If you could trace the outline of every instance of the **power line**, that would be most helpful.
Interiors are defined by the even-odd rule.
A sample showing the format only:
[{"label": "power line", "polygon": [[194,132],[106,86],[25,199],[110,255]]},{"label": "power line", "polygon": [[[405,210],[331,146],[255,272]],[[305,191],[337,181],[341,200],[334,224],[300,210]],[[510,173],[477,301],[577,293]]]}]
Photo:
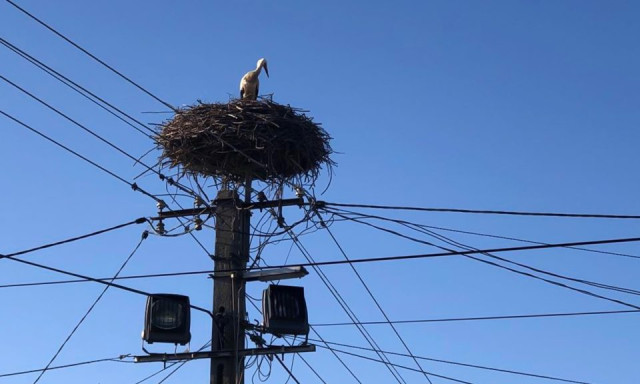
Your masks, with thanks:
[{"label": "power line", "polygon": [[578,218],[589,218],[612,219],[640,219],[640,215],[626,215],[604,214],[565,213],[536,212],[516,211],[486,210],[457,209],[455,208],[438,208],[420,207],[398,206],[375,205],[365,204],[355,204],[324,202],[318,202],[320,208],[324,205],[338,207],[348,207],[393,210],[406,210],[415,211],[438,212],[461,213],[484,214],[506,215],[527,216],[555,217]]},{"label": "power line", "polygon": [[[525,268],[532,271],[567,280],[603,289],[606,289],[636,295],[640,295],[640,291],[591,281],[587,280],[574,278],[536,268],[488,253],[484,254],[498,260]],[[476,250],[476,248],[468,246],[438,233],[432,230],[433,227],[423,225],[374,215],[362,215],[358,213],[349,212],[363,218],[369,218],[392,222],[409,228],[419,232],[436,238],[449,244],[463,248]],[[341,213],[329,211],[328,212],[343,218],[371,226],[377,229],[391,233],[413,241],[434,246],[436,245],[422,240],[400,234],[396,232],[353,218],[348,218]],[[596,251],[589,249],[574,247],[570,248],[588,251]],[[518,240],[530,243],[541,244],[545,243]],[[438,247],[445,250],[450,250],[443,247]],[[441,228],[437,228],[443,230],[448,230]],[[626,255],[632,257],[634,256]]]},{"label": "power line", "polygon": [[[505,369],[457,362],[447,360],[424,357],[417,356],[418,359],[454,365],[486,370],[511,374],[525,376],[557,381],[580,384],[590,384],[587,382],[574,380],[525,372]],[[369,348],[357,346],[334,342],[327,342],[327,344],[362,350],[370,351]],[[413,357],[413,356],[401,353],[385,351],[387,354],[406,357]],[[316,340],[310,339],[311,342]]]},{"label": "power line", "polygon": [[[79,328],[80,326],[92,311],[110,287],[110,285],[106,285],[103,290],[94,301],[69,334],[57,350],[45,367],[40,373],[38,377],[35,379],[34,384],[36,384],[48,369],[60,353],[71,338]],[[128,263],[133,256],[138,250],[142,243],[148,236],[148,232],[144,231],[139,241],[133,250],[122,264],[111,280],[110,283],[116,278]]]},{"label": "power line", "polygon": [[[640,310],[616,310],[614,311],[599,311],[577,312],[556,313],[536,314],[505,315],[501,316],[469,317],[445,318],[426,319],[398,320],[392,321],[393,324],[410,324],[427,323],[448,322],[471,321],[502,320],[522,319],[543,318],[566,317],[601,315],[639,313]],[[334,323],[323,323],[311,324],[315,327],[342,326],[352,326],[357,324],[350,322],[338,322]],[[368,322],[360,322],[361,325],[386,325],[388,321],[370,321]]]},{"label": "power line", "polygon": [[[327,384],[326,382],[319,374],[310,364],[300,353],[296,353],[301,359],[305,364],[316,376],[323,384]],[[251,297],[245,293],[245,295],[251,305],[256,309],[258,313],[262,315],[261,309],[256,305]],[[346,369],[350,371],[350,369],[337,354],[333,353],[340,363],[344,365]],[[316,335],[320,338],[319,342],[322,342],[323,338],[312,326],[310,326]],[[285,338],[282,339],[290,345],[294,344],[292,342],[288,342]]]},{"label": "power line", "polygon": [[135,191],[137,191],[151,198],[159,203],[163,201],[138,186],[137,183],[131,183],[122,177],[73,150],[62,144],[36,129],[0,109],[0,114],[1,114],[25,128],[33,132],[56,145],[76,156],[104,172],[124,183],[131,187]]},{"label": "power line", "polygon": [[633,238],[623,238],[602,240],[547,244],[543,245],[539,245],[499,248],[495,248],[473,251],[455,251],[424,254],[419,254],[366,258],[352,259],[349,261],[344,260],[326,261],[305,263],[273,266],[273,268],[295,266],[316,266],[337,265],[353,263],[363,263],[389,261],[410,260],[427,258],[456,256],[474,254],[479,254],[489,252],[493,253],[538,250],[558,248],[563,248],[575,246],[614,244],[619,243],[636,242],[640,241],[640,236]]},{"label": "power line", "polygon": [[[432,376],[460,383],[467,384],[474,384],[471,382],[465,381],[442,375],[436,374],[432,372],[427,372],[421,369],[418,369],[398,364],[392,363],[388,363],[391,365],[400,368],[416,372],[427,373]],[[361,355],[327,346],[318,345],[318,347],[326,349],[334,350],[336,352],[349,355],[371,361],[384,363],[384,361],[373,358],[367,356]]]},{"label": "power line", "polygon": [[[387,321],[389,321],[389,318],[386,313],[383,309],[362,277],[356,269],[351,263],[350,265],[351,269],[352,269],[379,310]],[[408,346],[396,328],[392,323],[388,323],[401,343],[413,359],[417,366],[422,370],[422,368],[417,360],[413,356],[413,354]],[[324,227],[346,260],[350,260],[343,248],[339,243],[334,235],[328,226],[324,225]],[[428,375],[425,372],[424,375],[428,382],[431,384],[431,381]],[[322,223],[324,223],[318,212],[316,212]]]},{"label": "power line", "polygon": [[[636,295],[640,295],[640,291],[581,279],[571,277],[536,268],[488,253],[482,253],[491,258],[539,273],[561,279],[579,283],[599,288]],[[614,302],[635,308],[636,306],[620,301],[596,294],[582,289],[578,289],[574,287],[527,273],[492,262],[471,256],[466,256],[472,259],[481,262],[494,266],[519,274],[530,277],[558,286],[579,292],[580,293]],[[439,239],[446,242],[451,245],[457,246],[464,249],[477,250],[476,248],[468,246],[437,233],[427,230],[426,232]],[[450,250],[449,249],[442,247],[446,250]]]},{"label": "power line", "polygon": [[[341,209],[332,209],[324,208],[323,210],[331,214],[336,214],[341,213],[354,215],[364,219],[366,218],[375,219],[392,222],[400,225],[411,226],[423,229],[438,230],[463,234],[514,241],[525,243],[543,245],[549,244],[544,242],[535,241],[519,238],[477,232],[429,225],[415,223],[399,219],[395,219],[376,215],[365,214],[359,212]],[[566,247],[569,249],[573,249],[586,252],[604,254],[608,255],[625,257],[629,258],[640,259],[640,256],[623,253],[598,250],[594,249],[578,247]]]},{"label": "power line", "polygon": [[[341,307],[352,321],[358,321],[357,317],[328,278],[320,268],[313,267],[314,270],[318,275],[321,280]],[[303,255],[309,262],[313,262],[314,260],[310,254],[298,240],[297,236],[292,233],[291,229],[287,229],[286,232]],[[357,327],[359,331],[372,348],[379,348],[375,340],[364,327]],[[351,369],[335,352],[331,352],[358,383],[362,383],[355,373]],[[400,380],[404,381],[395,368],[395,367],[386,366],[396,381],[400,382]],[[311,326],[311,330],[322,340],[323,340],[322,336]],[[384,360],[384,356],[379,354],[378,355]],[[282,226],[285,226],[284,222],[282,222]]]},{"label": "power line", "polygon": [[296,378],[292,372],[281,359],[278,355],[273,355],[281,365],[286,371],[293,380],[298,384],[300,384],[300,381]]},{"label": "power line", "polygon": [[8,258],[33,252],[48,248],[65,244],[88,238],[99,235],[129,226],[135,224],[141,224],[147,222],[147,218],[138,218],[138,219],[128,222],[107,228],[89,233],[84,235],[78,236],[55,242],[24,250],[12,253],[6,254],[0,254],[0,259],[4,258]]},{"label": "power line", "polygon": [[[602,289],[610,290],[635,295],[640,295],[640,291],[634,289],[616,286],[572,277],[556,273],[533,267],[488,253],[487,252],[486,256],[514,265],[539,273],[558,278],[591,286]],[[470,247],[460,243],[457,244],[468,249],[475,249],[474,247]]]},{"label": "power line", "polygon": [[19,6],[11,0],[6,0],[6,1],[25,14],[55,34],[75,47],[116,74],[157,101],[166,106],[177,113],[177,109],[168,103],[162,100],[135,82],[100,59],[53,28],[35,16]]},{"label": "power line", "polygon": [[[0,78],[1,79],[30,97],[83,130],[96,138],[123,155],[133,161],[142,165],[148,171],[150,171],[158,175],[161,180],[166,180],[170,185],[174,185],[181,190],[195,197],[198,196],[194,191],[182,185],[171,178],[167,178],[165,175],[149,166],[140,160],[113,143],[98,134],[84,125],[78,122],[51,105],[36,96],[12,81],[1,75]],[[203,203],[207,203],[203,199]]]},{"label": "power line", "polygon": [[[30,261],[14,258],[7,258],[5,259],[24,264],[43,269],[78,278],[89,281],[95,282],[101,284],[110,286],[115,288],[145,296],[150,296],[151,294],[147,292],[133,288],[107,281],[105,281],[109,279],[98,279],[88,276],[48,266]],[[190,307],[196,310],[206,313],[211,316],[213,315],[210,311],[198,306],[190,305]]]},{"label": "power line", "polygon": [[[514,319],[557,317],[617,314],[624,314],[640,312],[640,310],[615,310],[613,311],[597,311],[558,313],[540,314],[530,314],[495,316],[428,319],[382,321],[341,322],[335,323],[323,323],[311,324],[316,327],[331,326],[366,325],[374,325],[391,323],[398,324],[465,321]],[[171,277],[189,276],[214,273],[214,270],[204,270],[200,271],[193,271],[153,274],[142,275],[120,276],[113,280],[137,279]],[[23,283],[0,285],[0,288],[29,287],[61,284],[93,282],[92,279],[81,278],[81,279],[43,282]],[[109,278],[97,278],[94,280],[105,281],[111,279]],[[231,270],[222,272],[233,272]],[[257,269],[263,269],[259,267]]]},{"label": "power line", "polygon": [[[122,355],[117,357],[111,358],[98,359],[87,361],[74,363],[51,367],[47,368],[47,370],[51,370],[64,369],[79,366],[92,364],[104,362],[110,362],[131,363],[127,361],[121,361],[125,358],[129,357],[129,355]],[[12,373],[0,374],[0,378],[35,373],[44,371],[46,369],[36,369],[32,370],[22,371]]]},{"label": "power line", "polygon": [[[119,276],[114,280],[122,280],[137,279],[150,278],[173,277],[209,274],[213,273],[213,270],[203,270],[199,271],[191,271],[167,273],[151,274],[141,275]],[[82,279],[73,279],[69,280],[64,280],[40,282],[10,284],[0,285],[0,288],[7,288],[26,287],[41,286],[63,284],[83,283],[90,282],[92,280]],[[111,278],[106,277],[104,278],[96,278],[96,280],[105,281]]]},{"label": "power line", "polygon": [[[147,137],[153,139],[153,136],[145,132],[122,117],[125,116],[130,120],[135,122],[140,126],[148,131],[152,134],[155,134],[155,131],[146,125],[87,89],[42,62],[18,47],[4,39],[0,37],[0,43],[13,52],[62,83],[120,120]],[[115,110],[123,116],[121,116],[114,112]],[[112,110],[108,109],[104,105],[109,106]]]},{"label": "power line", "polygon": [[[294,243],[317,274],[341,307],[352,321],[357,322],[359,321],[356,315],[324,273],[318,266],[314,259],[299,241],[296,236],[289,231],[287,231]],[[365,327],[357,327],[359,332],[360,332],[370,346],[374,349],[380,349],[375,340]],[[395,380],[399,382],[404,380],[395,367],[385,364]],[[377,353],[381,360],[381,361],[390,363],[390,360],[383,354]],[[349,369],[356,381],[361,382]],[[348,259],[343,262],[349,263]]]},{"label": "power line", "polygon": [[[162,380],[166,380],[170,376],[176,371],[186,364],[188,362],[193,360],[186,360],[181,362],[177,361],[169,363],[171,364],[166,365],[160,370],[136,382],[135,384],[140,384],[158,375],[168,369],[178,364],[180,365],[177,367]],[[195,352],[198,352],[202,351],[206,348],[211,345],[211,340],[210,340]]]},{"label": "power line", "polygon": [[[456,251],[425,254],[402,255],[367,258],[344,260],[322,261],[318,262],[312,261],[305,263],[287,264],[275,265],[267,267],[262,267],[256,266],[251,269],[258,269],[281,268],[298,266],[311,267],[357,263],[363,263],[393,261],[421,259],[426,258],[444,257],[486,253],[487,252],[496,253],[535,250],[559,248],[565,248],[573,246],[613,244],[616,243],[639,242],[640,238],[619,238],[615,239],[561,243],[515,247],[483,249],[474,251]],[[214,272],[213,270],[201,270],[199,271],[191,271],[129,276],[124,276],[118,279],[131,279],[182,276],[204,274],[210,274]],[[70,280],[68,281],[42,282],[40,283],[25,283],[29,285],[39,285],[73,283],[80,281]],[[239,272],[248,271],[248,269],[225,269],[217,272]],[[107,278],[95,279],[91,279],[97,281],[109,279]],[[81,280],[87,280],[83,276]]]},{"label": "power line", "polygon": [[[509,260],[492,255],[492,251],[480,251],[477,249],[454,241],[442,235],[437,234],[433,235],[430,230],[426,232],[428,234],[446,242],[451,245],[457,246],[461,248],[466,248],[467,250],[463,251],[462,255],[473,260],[503,269],[525,276],[539,280],[586,295],[609,301],[636,309],[640,309],[640,307],[620,300],[607,297],[582,289],[576,288],[563,283],[544,278],[533,274],[521,271],[493,262],[469,255],[472,253],[479,253],[495,259],[499,259],[503,261],[511,262]],[[385,228],[360,220],[351,218],[352,221],[369,226],[382,231],[416,242],[432,246],[451,252],[456,252],[451,249],[444,247],[419,239]],[[598,283],[591,283],[599,288],[610,289],[607,285]],[[614,287],[615,289],[629,294],[631,290],[624,288]],[[349,219],[349,218],[340,214],[336,214],[339,216]]]}]

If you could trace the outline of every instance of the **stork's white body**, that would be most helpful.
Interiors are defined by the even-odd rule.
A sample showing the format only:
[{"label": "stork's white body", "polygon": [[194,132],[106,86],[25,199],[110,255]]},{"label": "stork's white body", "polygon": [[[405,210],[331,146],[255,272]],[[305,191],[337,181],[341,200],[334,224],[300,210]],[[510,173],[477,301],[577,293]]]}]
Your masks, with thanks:
[{"label": "stork's white body", "polygon": [[240,84],[240,95],[241,99],[257,100],[259,89],[259,76],[263,67],[268,78],[269,76],[268,69],[266,60],[262,58],[258,60],[255,70],[247,72],[242,78]]}]

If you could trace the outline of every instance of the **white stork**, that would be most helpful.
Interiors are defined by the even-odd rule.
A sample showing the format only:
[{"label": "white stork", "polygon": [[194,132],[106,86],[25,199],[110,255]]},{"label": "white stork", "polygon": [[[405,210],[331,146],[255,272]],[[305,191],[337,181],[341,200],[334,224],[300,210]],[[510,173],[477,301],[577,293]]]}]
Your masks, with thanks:
[{"label": "white stork", "polygon": [[266,59],[262,58],[257,61],[256,69],[252,71],[247,72],[242,78],[240,84],[240,95],[241,99],[256,100],[258,95],[259,89],[259,79],[258,77],[263,67],[268,78],[269,76]]}]

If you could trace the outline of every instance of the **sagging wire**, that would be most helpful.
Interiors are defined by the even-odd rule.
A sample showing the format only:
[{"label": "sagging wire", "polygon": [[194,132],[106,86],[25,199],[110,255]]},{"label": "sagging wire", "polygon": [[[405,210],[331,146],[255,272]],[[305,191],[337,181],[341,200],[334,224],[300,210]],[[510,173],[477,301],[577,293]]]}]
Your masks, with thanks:
[{"label": "sagging wire", "polygon": [[33,383],[36,384],[48,369],[61,352],[68,342],[105,294],[113,282],[119,275],[140,247],[143,241],[148,238],[149,231],[143,231],[141,238],[133,250],[121,265],[115,274],[110,280],[99,295],[94,301],[86,312],[74,327],[42,371],[40,373]]},{"label": "sagging wire", "polygon": [[[313,265],[313,268],[334,297],[345,312],[354,323],[359,321],[353,312],[332,283],[328,279],[321,269]],[[294,232],[289,229],[287,233],[309,263],[315,263],[312,257],[300,243],[298,238]],[[364,327],[357,327],[360,332],[373,349],[379,349],[375,341]],[[386,366],[396,381],[406,383],[404,379],[393,365],[387,364]],[[357,382],[362,383],[359,379],[343,361],[334,353],[337,358]],[[305,214],[305,218],[313,214],[313,209],[308,209]],[[283,219],[279,217],[277,219],[279,225],[286,226]],[[298,188],[297,193],[304,195],[305,191],[301,188]],[[382,360],[388,359],[385,355],[378,353]],[[309,195],[311,203],[315,203],[315,198]],[[315,334],[322,339],[322,337],[312,328]]]}]

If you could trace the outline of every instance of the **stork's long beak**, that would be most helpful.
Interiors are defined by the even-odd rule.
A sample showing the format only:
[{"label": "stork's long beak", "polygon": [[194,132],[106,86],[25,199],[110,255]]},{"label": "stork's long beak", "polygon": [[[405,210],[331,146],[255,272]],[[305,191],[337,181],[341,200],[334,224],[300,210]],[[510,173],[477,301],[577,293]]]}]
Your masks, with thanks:
[{"label": "stork's long beak", "polygon": [[268,78],[269,76],[269,74],[267,65],[265,62],[264,67],[264,69],[267,76]]}]

